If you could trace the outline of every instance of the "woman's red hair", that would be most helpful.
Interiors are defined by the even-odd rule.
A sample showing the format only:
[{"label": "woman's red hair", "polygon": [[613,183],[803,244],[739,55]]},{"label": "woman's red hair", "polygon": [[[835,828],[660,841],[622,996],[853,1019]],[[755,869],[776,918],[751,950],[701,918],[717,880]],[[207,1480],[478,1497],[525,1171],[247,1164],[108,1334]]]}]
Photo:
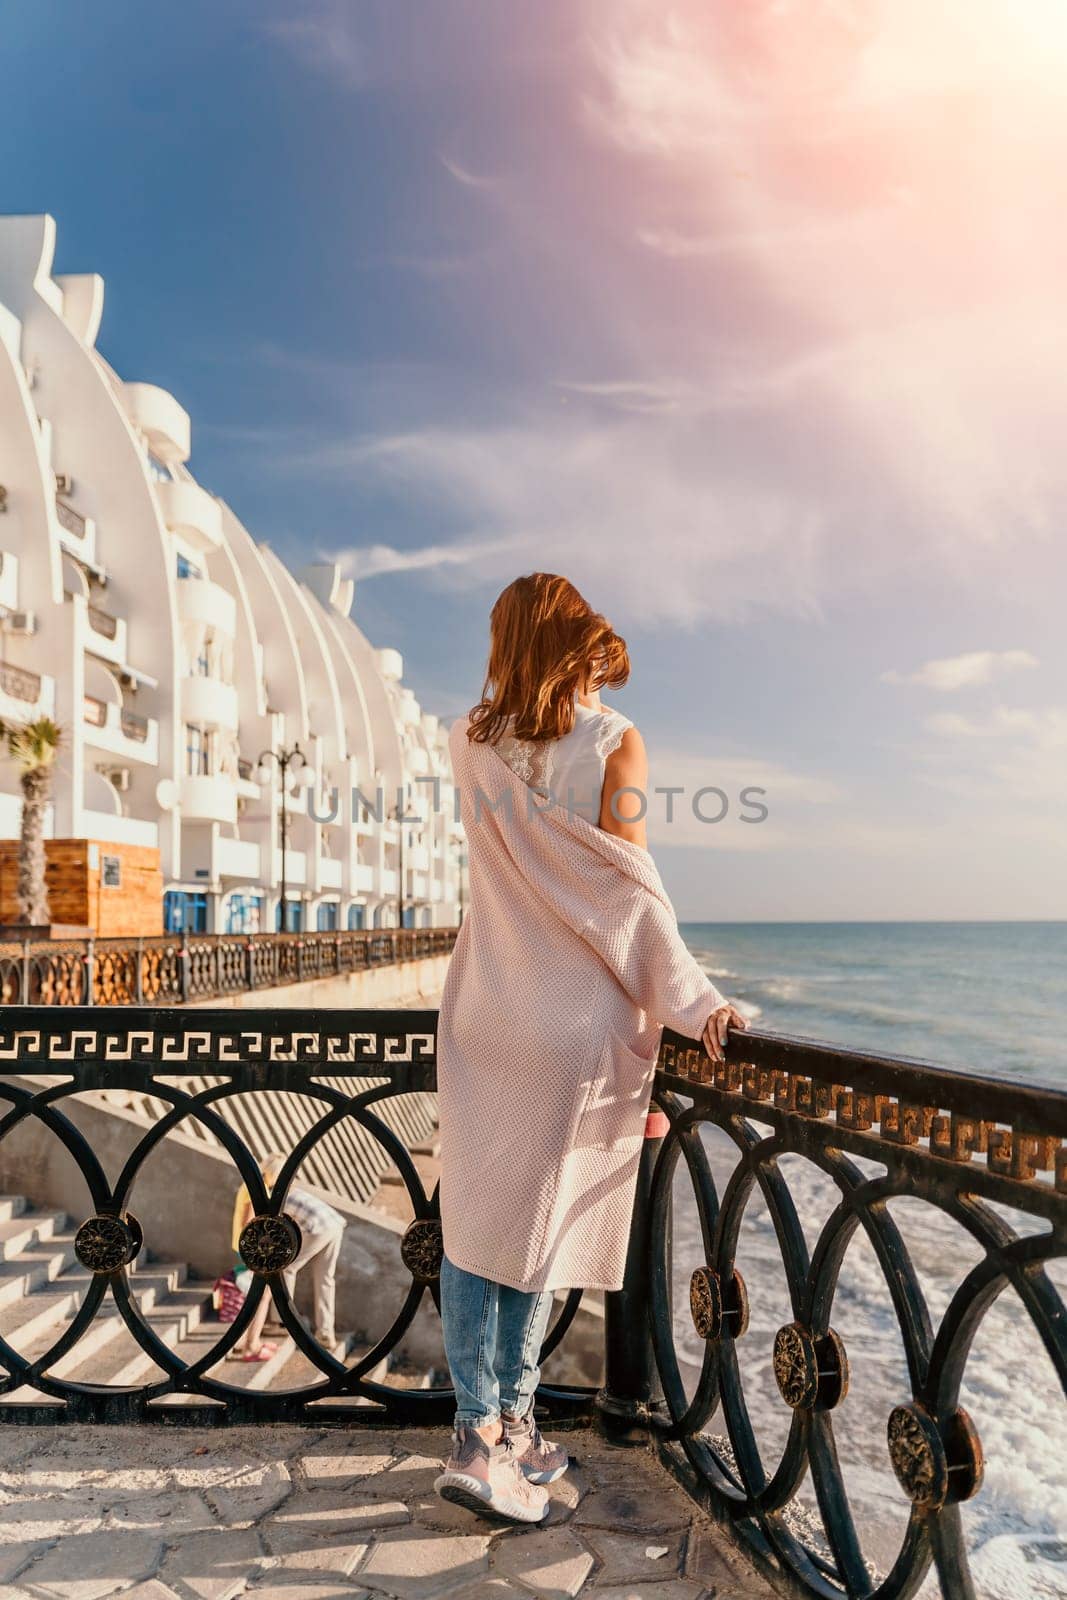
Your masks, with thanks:
[{"label": "woman's red hair", "polygon": [[562,737],[573,728],[575,694],[624,684],[630,673],[627,646],[603,615],[595,612],[568,580],[555,574],[534,573],[516,579],[500,595],[492,608],[490,652],[481,700],[470,712],[468,737],[475,742],[495,743],[513,718],[510,730],[519,738],[540,742]]}]

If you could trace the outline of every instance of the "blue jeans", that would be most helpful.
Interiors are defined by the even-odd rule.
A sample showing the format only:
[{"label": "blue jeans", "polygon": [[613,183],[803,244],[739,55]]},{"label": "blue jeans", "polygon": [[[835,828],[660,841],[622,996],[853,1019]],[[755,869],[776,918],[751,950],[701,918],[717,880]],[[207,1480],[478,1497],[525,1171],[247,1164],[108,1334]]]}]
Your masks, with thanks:
[{"label": "blue jeans", "polygon": [[498,1419],[503,1412],[516,1419],[525,1415],[531,1405],[540,1375],[538,1359],[553,1301],[552,1291],[526,1292],[488,1280],[457,1267],[445,1255],[440,1270],[440,1302],[445,1348],[456,1394],[456,1423],[480,1428]]}]

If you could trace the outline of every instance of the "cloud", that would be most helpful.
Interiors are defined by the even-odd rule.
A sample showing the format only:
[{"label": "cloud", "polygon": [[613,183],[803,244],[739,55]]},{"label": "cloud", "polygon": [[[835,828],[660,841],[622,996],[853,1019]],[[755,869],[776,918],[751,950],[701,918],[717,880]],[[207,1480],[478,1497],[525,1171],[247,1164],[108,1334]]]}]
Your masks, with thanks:
[{"label": "cloud", "polygon": [[461,565],[484,560],[496,551],[490,541],[483,544],[432,545],[413,549],[400,549],[384,544],[350,546],[329,553],[329,559],[338,562],[346,576],[360,580],[381,575]]},{"label": "cloud", "polygon": [[1040,663],[1033,654],[1021,648],[1003,651],[978,651],[965,653],[952,657],[929,660],[908,674],[892,668],[881,675],[881,681],[892,684],[910,684],[946,692],[983,685],[1016,670],[1036,668]]},{"label": "cloud", "polygon": [[[584,96],[588,128],[628,171],[627,204],[635,239],[663,268],[655,283],[676,319],[693,331],[686,379],[714,396],[729,392],[733,342],[759,352],[764,328],[822,341],[829,359],[793,374],[791,398],[817,415],[838,459],[828,456],[821,498],[827,530],[856,514],[846,460],[858,447],[880,459],[870,476],[877,493],[904,500],[896,537],[918,558],[919,529],[930,530],[937,566],[950,569],[968,548],[1048,543],[1067,502],[1067,473],[1055,442],[1067,374],[1067,330],[1060,309],[1067,226],[1042,200],[1067,155],[1057,104],[1067,59],[1067,27],[1054,0],[1039,0],[1032,27],[1020,31],[1012,0],[946,0],[932,12],[925,0],[710,0],[662,5],[650,0],[588,0],[584,15],[592,74]],[[716,317],[717,304],[738,307],[735,327],[708,358],[701,328]],[[764,470],[780,474],[772,425],[765,430]],[[750,394],[754,412],[763,393],[754,364]]]},{"label": "cloud", "polygon": [[368,80],[368,62],[352,23],[352,7],[344,5],[343,0],[320,0],[305,8],[306,14],[299,17],[275,18],[265,23],[265,31],[279,42],[304,64],[350,88],[362,88]]},{"label": "cloud", "polygon": [[478,175],[454,158],[441,152],[440,160],[445,169],[457,182],[466,187],[484,190],[491,190],[497,187],[497,179],[488,176]]}]

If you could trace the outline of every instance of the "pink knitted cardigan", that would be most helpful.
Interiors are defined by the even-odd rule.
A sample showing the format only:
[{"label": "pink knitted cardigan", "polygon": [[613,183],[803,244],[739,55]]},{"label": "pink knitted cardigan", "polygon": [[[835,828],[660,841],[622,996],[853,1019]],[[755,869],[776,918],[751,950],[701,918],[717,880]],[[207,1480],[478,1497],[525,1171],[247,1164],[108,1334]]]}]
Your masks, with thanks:
[{"label": "pink knitted cardigan", "polygon": [[710,1013],[724,1002],[681,940],[672,907],[650,853],[543,799],[518,778],[490,745],[469,742],[463,718],[451,729],[450,748],[468,842],[471,902],[451,960],[441,1005],[437,1045],[441,1155],[440,1199],[445,1253],[456,1266],[515,1288],[621,1288],[639,1158],[662,1024],[698,1038]]}]

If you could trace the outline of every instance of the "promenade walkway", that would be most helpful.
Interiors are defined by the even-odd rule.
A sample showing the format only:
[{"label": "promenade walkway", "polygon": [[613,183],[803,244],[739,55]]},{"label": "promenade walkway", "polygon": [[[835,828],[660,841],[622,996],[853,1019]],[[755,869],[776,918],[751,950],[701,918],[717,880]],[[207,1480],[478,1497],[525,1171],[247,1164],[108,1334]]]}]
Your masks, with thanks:
[{"label": "promenade walkway", "polygon": [[268,1426],[215,1430],[150,1427],[59,1427],[9,1427],[0,1431],[0,1595],[5,1600],[104,1600],[119,1593],[133,1600],[332,1600],[555,1600],[580,1595],[605,1600],[769,1600],[770,1591],[648,1451],[615,1449],[585,1428],[568,1436],[576,1464],[553,1490],[551,1522],[537,1530],[498,1528],[438,1499],[431,1488],[448,1438],[442,1430],[315,1430]]}]

